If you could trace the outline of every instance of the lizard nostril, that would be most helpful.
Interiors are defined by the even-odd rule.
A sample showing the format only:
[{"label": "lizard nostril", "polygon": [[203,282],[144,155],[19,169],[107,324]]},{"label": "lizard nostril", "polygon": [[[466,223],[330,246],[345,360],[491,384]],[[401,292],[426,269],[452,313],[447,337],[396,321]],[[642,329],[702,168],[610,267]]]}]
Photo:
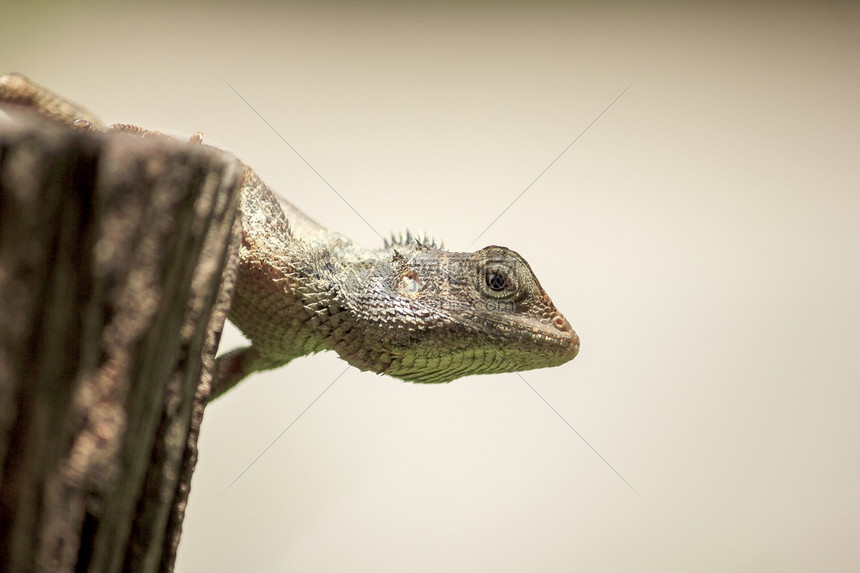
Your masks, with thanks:
[{"label": "lizard nostril", "polygon": [[572,331],[572,327],[564,317],[558,314],[553,318],[552,322],[555,327],[564,332],[568,332]]}]

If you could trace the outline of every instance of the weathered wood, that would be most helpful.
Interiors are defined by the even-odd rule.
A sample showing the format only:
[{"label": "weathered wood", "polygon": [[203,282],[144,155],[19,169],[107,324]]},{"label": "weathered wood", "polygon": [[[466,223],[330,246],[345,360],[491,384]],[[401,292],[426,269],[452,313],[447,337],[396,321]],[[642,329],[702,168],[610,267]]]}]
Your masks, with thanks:
[{"label": "weathered wood", "polygon": [[209,390],[209,377],[231,294],[231,286],[220,282],[225,265],[235,264],[238,237],[236,211],[242,169],[236,160],[218,150],[166,140],[144,140],[120,134],[84,132],[33,124],[0,126],[0,468],[0,566],[3,571],[172,571],[196,455],[197,436]]}]

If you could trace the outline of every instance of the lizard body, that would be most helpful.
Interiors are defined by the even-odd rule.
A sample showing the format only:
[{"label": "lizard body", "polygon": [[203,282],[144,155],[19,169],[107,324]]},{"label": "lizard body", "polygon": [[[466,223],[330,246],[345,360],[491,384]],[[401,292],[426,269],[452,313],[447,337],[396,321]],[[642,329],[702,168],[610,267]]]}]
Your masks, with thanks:
[{"label": "lizard body", "polygon": [[[297,357],[324,350],[333,350],[355,367],[413,382],[446,382],[466,375],[516,371],[560,365],[574,358],[579,351],[579,338],[543,289],[526,261],[514,251],[495,245],[473,252],[450,252],[425,239],[408,234],[377,249],[364,248],[318,224],[286,200],[280,201],[249,167],[245,166],[240,208],[242,236],[234,297],[228,317],[252,343],[218,357],[212,396],[220,395],[251,373],[279,367]],[[93,114],[14,73],[0,77],[0,102],[30,108],[53,120],[80,127],[102,128]],[[145,136],[163,135],[134,126],[114,125],[107,129]]]}]

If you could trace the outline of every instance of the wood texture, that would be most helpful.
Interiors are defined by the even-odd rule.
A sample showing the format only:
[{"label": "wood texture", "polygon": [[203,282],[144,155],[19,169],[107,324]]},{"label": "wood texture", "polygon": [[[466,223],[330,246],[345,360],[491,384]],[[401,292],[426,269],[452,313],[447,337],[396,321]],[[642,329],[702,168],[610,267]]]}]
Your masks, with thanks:
[{"label": "wood texture", "polygon": [[239,233],[236,212],[241,174],[239,162],[219,150],[166,140],[144,140],[120,134],[82,132],[33,124],[0,125],[0,456],[0,567],[4,571],[172,571],[196,455],[196,441],[209,389],[210,373],[233,287],[220,281],[226,265],[235,265]]}]

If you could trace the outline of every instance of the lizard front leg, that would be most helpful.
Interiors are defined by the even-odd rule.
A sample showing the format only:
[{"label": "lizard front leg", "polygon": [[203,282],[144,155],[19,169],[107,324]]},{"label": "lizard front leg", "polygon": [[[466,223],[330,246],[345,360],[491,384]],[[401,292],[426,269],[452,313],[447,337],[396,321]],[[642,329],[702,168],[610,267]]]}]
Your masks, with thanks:
[{"label": "lizard front leg", "polygon": [[[21,74],[11,73],[0,77],[0,103],[8,104],[13,112],[17,110],[37,114],[45,119],[74,128],[85,130],[112,131],[143,137],[174,138],[160,132],[128,124],[112,124],[108,127],[94,114],[85,108],[36,84]],[[190,143],[202,144],[202,133],[196,132],[190,138]]]},{"label": "lizard front leg", "polygon": [[212,379],[210,401],[219,397],[232,388],[247,376],[255,372],[275,369],[288,363],[291,359],[282,360],[262,355],[256,347],[252,346],[240,347],[218,357],[215,362],[215,366]]},{"label": "lizard front leg", "polygon": [[25,111],[34,112],[50,120],[73,127],[95,127],[104,130],[104,124],[98,117],[86,109],[34,83],[24,76],[16,73],[0,76],[0,101]]}]

